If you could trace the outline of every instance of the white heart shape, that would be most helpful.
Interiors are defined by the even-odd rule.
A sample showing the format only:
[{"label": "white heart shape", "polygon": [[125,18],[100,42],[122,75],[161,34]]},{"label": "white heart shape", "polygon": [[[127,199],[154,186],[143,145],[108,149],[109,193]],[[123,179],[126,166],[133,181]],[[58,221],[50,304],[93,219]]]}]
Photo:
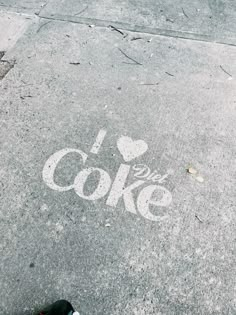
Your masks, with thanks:
[{"label": "white heart shape", "polygon": [[131,138],[126,136],[122,136],[118,139],[117,144],[117,146],[121,154],[126,162],[128,162],[134,159],[135,158],[140,156],[146,152],[148,148],[148,146],[146,142],[142,140],[134,140]]}]

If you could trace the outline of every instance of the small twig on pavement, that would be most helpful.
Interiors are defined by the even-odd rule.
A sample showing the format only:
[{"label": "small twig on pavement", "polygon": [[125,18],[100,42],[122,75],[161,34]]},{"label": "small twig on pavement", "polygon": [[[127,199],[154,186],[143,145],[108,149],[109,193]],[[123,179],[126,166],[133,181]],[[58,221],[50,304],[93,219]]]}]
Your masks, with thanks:
[{"label": "small twig on pavement", "polygon": [[220,67],[222,70],[224,72],[231,77],[233,76],[229,73],[220,65]]},{"label": "small twig on pavement", "polygon": [[160,83],[156,82],[158,83],[142,83],[139,85],[152,86],[157,85]]},{"label": "small twig on pavement", "polygon": [[143,39],[140,37],[134,37],[130,40],[133,41]]},{"label": "small twig on pavement", "polygon": [[174,77],[174,75],[168,72],[164,72],[168,75]]},{"label": "small twig on pavement", "polygon": [[49,21],[45,23],[40,26],[36,32],[37,33],[45,26],[53,21]]},{"label": "small twig on pavement", "polygon": [[71,62],[68,64],[75,65],[80,65],[80,62]]},{"label": "small twig on pavement", "polygon": [[88,6],[85,7],[85,8],[78,12],[79,13],[74,14],[74,16],[80,15],[81,14],[88,9]]},{"label": "small twig on pavement", "polygon": [[116,31],[122,35],[124,35],[124,33],[122,31],[111,25],[110,24],[110,28],[112,28],[112,30]]},{"label": "small twig on pavement", "polygon": [[174,20],[170,19],[171,18],[166,18],[166,21],[169,22],[174,23]]},{"label": "small twig on pavement", "polygon": [[124,51],[119,48],[118,48],[121,53],[127,58],[132,61],[136,64],[139,65],[143,65],[134,59],[128,56]]},{"label": "small twig on pavement", "polygon": [[199,215],[195,215],[195,218],[197,218],[201,224],[202,223],[204,222],[197,216]]},{"label": "small twig on pavement", "polygon": [[20,96],[21,99],[30,98],[34,97],[31,95],[23,95],[25,96]]},{"label": "small twig on pavement", "polygon": [[188,18],[190,17],[186,14],[186,13],[182,7],[182,11],[185,17]]}]

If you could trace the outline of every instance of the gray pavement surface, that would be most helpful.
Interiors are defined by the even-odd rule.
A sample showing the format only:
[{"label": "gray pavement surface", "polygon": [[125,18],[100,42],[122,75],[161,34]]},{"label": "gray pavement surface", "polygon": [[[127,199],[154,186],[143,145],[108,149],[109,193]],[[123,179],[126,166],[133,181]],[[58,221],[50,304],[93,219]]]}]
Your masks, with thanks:
[{"label": "gray pavement surface", "polygon": [[164,1],[158,0],[130,0],[126,1],[106,0],[78,0],[65,1],[55,0],[49,2],[42,10],[40,15],[49,18],[62,19],[66,19],[83,23],[92,23],[93,18],[97,24],[106,25],[117,23],[117,26],[125,29],[141,31],[168,36],[188,38],[236,44],[236,5],[235,1],[215,0],[194,0],[190,2],[187,0],[176,0],[178,1],[168,0]]},{"label": "gray pavement surface", "polygon": [[[206,19],[211,6],[196,2],[196,7],[204,13],[202,20],[189,21],[189,29],[204,37],[204,41],[177,38],[184,29],[181,20],[170,28],[175,34],[164,36],[149,34],[148,29],[166,29],[166,21],[159,20],[161,10],[172,12],[171,18],[188,18],[180,15],[182,6],[188,16],[196,11],[195,4],[180,3],[179,10],[174,10],[172,2],[158,3],[141,1],[119,2],[92,2],[82,14],[86,20],[77,20],[72,24],[71,17],[87,6],[84,2],[59,2],[52,0],[40,10],[37,2],[27,2],[28,8],[38,7],[37,17],[17,4],[13,15],[10,1],[4,1],[4,15],[18,23],[20,18],[29,20],[28,28],[15,45],[7,48],[2,58],[2,62],[14,62],[14,66],[0,82],[1,147],[0,164],[0,315],[31,314],[35,307],[63,298],[70,300],[82,315],[119,315],[123,314],[142,315],[204,314],[209,315],[236,314],[236,241],[235,188],[236,166],[235,158],[236,92],[236,49],[229,38],[235,38],[232,22],[235,17],[234,2],[220,2],[211,12],[214,22],[218,17],[223,25],[217,37],[223,44],[213,43],[215,31]],[[122,33],[104,25],[110,20],[123,25]],[[136,32],[131,32],[125,23],[139,26]],[[222,7],[229,14],[227,18],[220,18]]]}]

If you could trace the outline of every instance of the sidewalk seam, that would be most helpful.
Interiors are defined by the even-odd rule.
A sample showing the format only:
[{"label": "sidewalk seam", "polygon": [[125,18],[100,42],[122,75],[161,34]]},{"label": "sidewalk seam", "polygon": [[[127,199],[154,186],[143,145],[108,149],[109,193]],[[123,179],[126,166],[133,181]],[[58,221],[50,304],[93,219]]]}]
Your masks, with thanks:
[{"label": "sidewalk seam", "polygon": [[236,46],[236,42],[236,38],[231,40],[235,42],[227,42],[220,39],[214,38],[210,35],[199,34],[191,32],[180,31],[149,27],[126,23],[98,19],[78,17],[79,16],[57,15],[53,15],[49,16],[40,14],[39,17],[42,18],[57,21],[61,21],[74,23],[86,25],[94,25],[100,27],[104,27],[108,28],[111,25],[121,30],[139,33],[143,33],[151,35],[166,36],[164,37],[179,38],[189,40],[193,40],[198,41],[218,44],[230,46]]}]

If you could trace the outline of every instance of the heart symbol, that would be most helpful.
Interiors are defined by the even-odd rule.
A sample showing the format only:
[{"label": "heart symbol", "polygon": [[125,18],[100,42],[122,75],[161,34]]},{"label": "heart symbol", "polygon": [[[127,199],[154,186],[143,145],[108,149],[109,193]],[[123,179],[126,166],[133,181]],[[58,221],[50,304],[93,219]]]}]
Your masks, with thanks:
[{"label": "heart symbol", "polygon": [[141,140],[135,140],[137,141],[132,140],[132,138],[126,136],[122,136],[118,139],[117,144],[117,146],[121,154],[126,162],[128,162],[139,156],[140,156],[146,152],[148,148],[148,146],[145,141]]}]

